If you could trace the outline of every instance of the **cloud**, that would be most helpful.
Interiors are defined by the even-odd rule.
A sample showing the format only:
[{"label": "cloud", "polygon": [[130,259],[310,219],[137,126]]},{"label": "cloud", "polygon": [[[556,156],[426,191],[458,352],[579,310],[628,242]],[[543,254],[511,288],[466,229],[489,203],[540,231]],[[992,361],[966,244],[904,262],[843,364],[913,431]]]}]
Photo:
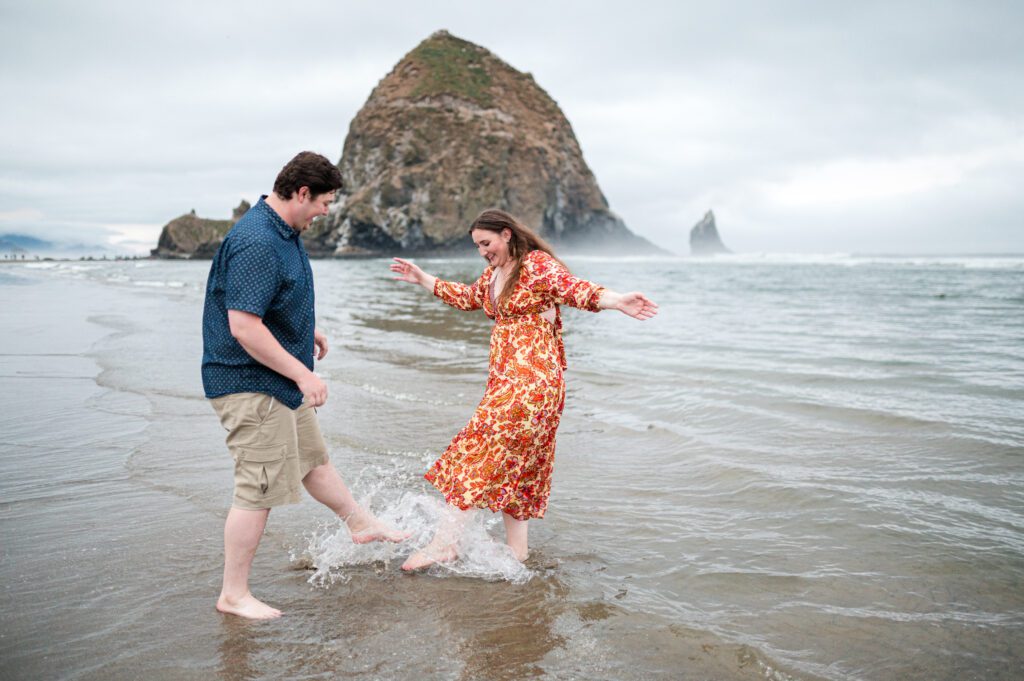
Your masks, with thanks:
[{"label": "cloud", "polygon": [[837,159],[818,166],[800,169],[784,182],[765,182],[759,187],[767,200],[783,206],[808,206],[878,201],[913,194],[936,193],[963,183],[971,174],[982,173],[996,165],[1008,172],[1024,173],[1024,135],[1018,140],[1008,145],[956,154],[934,155],[892,159]]},{"label": "cloud", "polygon": [[935,190],[955,185],[963,178],[966,168],[954,158],[928,157],[896,160],[842,160],[829,162],[822,166],[800,171],[784,183],[765,183],[761,188],[768,200],[784,206],[801,206],[870,201]]},{"label": "cloud", "polygon": [[148,255],[150,251],[156,245],[162,226],[157,224],[121,224],[117,225],[105,225],[104,229],[109,233],[107,240],[116,250],[131,254]]},{"label": "cloud", "polygon": [[299,12],[275,2],[157,3],[53,0],[45,3],[5,3],[0,24],[0,88],[10,94],[0,112],[0,213],[28,216],[17,224],[55,234],[76,233],[123,244],[145,239],[143,226],[161,225],[192,208],[209,217],[227,216],[240,198],[255,199],[294,151],[309,148],[338,158],[349,123],[380,78],[418,42],[440,27],[483,45],[520,70],[529,71],[562,107],[611,206],[634,231],[685,254],[689,229],[711,207],[728,244],[737,250],[868,250],[964,247],[957,219],[985,215],[985,248],[1024,252],[1023,197],[1005,187],[1024,185],[1024,170],[1018,152],[1024,124],[1024,4],[1003,2],[974,5],[926,2],[824,4],[805,2],[522,2],[507,6],[446,0],[381,4],[312,0]]},{"label": "cloud", "polygon": [[21,224],[37,222],[43,219],[44,215],[41,211],[31,208],[22,208],[22,209],[0,212],[0,224]]}]

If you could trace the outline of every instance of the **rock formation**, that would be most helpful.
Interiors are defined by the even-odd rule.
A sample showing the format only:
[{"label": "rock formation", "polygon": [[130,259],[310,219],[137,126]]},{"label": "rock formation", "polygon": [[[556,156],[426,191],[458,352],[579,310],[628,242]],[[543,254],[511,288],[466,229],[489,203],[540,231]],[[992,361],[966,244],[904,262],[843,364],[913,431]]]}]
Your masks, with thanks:
[{"label": "rock formation", "polygon": [[690,247],[691,255],[699,256],[732,253],[722,242],[717,229],[713,211],[709,210],[702,219],[690,231]]},{"label": "rock formation", "polygon": [[229,230],[251,207],[247,201],[242,200],[238,207],[234,209],[231,220],[216,220],[197,217],[194,210],[171,221],[163,227],[158,243],[157,248],[151,250],[151,256],[163,258],[212,258]]},{"label": "rock formation", "polygon": [[482,47],[439,30],[406,55],[377,86],[350,125],[339,166],[346,184],[328,215],[304,237],[309,252],[315,255],[389,254],[470,250],[467,228],[479,211],[492,206],[507,210],[569,252],[661,253],[660,249],[629,231],[610,208],[583,156],[569,122],[551,97],[526,73],[520,73]]}]

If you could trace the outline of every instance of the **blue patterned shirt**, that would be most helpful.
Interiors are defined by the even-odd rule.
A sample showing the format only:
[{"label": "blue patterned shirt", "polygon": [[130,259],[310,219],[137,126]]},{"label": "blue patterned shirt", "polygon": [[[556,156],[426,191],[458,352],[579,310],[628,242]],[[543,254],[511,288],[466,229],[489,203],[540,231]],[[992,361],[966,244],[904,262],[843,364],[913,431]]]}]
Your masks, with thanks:
[{"label": "blue patterned shirt", "polygon": [[229,308],[257,315],[283,348],[312,370],[313,364],[315,318],[313,278],[308,256],[297,231],[285,222],[265,201],[263,196],[229,231],[213,260],[208,278],[203,318],[203,342],[202,377],[206,398],[212,398],[234,393],[257,392],[273,396],[294,410],[302,404],[303,396],[296,383],[253,359],[231,335],[227,314]]}]

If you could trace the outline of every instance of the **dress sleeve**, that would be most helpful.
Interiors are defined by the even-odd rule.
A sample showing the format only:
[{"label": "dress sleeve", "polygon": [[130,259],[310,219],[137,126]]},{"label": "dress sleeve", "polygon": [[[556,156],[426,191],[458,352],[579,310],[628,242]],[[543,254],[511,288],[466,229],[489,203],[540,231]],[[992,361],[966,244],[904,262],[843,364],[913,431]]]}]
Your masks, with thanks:
[{"label": "dress sleeve", "polygon": [[550,297],[554,303],[594,312],[600,312],[599,300],[604,287],[575,276],[558,261],[543,251],[532,251],[524,261],[527,262],[539,292]]},{"label": "dress sleeve", "polygon": [[467,284],[447,281],[437,278],[434,285],[433,294],[449,305],[460,310],[469,311],[483,307],[488,285],[490,269],[489,268],[472,284]]}]

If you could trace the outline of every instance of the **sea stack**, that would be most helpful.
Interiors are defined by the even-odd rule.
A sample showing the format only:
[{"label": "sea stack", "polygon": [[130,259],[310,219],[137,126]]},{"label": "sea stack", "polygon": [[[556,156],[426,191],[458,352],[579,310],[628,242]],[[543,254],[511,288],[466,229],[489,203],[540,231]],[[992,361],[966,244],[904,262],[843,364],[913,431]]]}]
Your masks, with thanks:
[{"label": "sea stack", "polygon": [[718,232],[713,211],[709,210],[702,219],[690,230],[690,247],[691,255],[698,256],[732,253],[723,243]]},{"label": "sea stack", "polygon": [[610,208],[583,156],[570,124],[554,100],[526,73],[519,72],[482,47],[439,30],[414,48],[380,81],[350,125],[339,164],[345,185],[328,215],[303,238],[313,255],[378,255],[465,252],[472,248],[467,232],[471,220],[484,208],[497,207],[511,212],[555,244],[571,252],[659,253],[661,249],[633,234]]},{"label": "sea stack", "polygon": [[231,220],[217,220],[198,217],[194,210],[171,221],[164,226],[159,237],[157,248],[151,250],[151,256],[161,258],[212,258],[229,230],[250,208],[250,204],[244,200],[234,209]]}]

